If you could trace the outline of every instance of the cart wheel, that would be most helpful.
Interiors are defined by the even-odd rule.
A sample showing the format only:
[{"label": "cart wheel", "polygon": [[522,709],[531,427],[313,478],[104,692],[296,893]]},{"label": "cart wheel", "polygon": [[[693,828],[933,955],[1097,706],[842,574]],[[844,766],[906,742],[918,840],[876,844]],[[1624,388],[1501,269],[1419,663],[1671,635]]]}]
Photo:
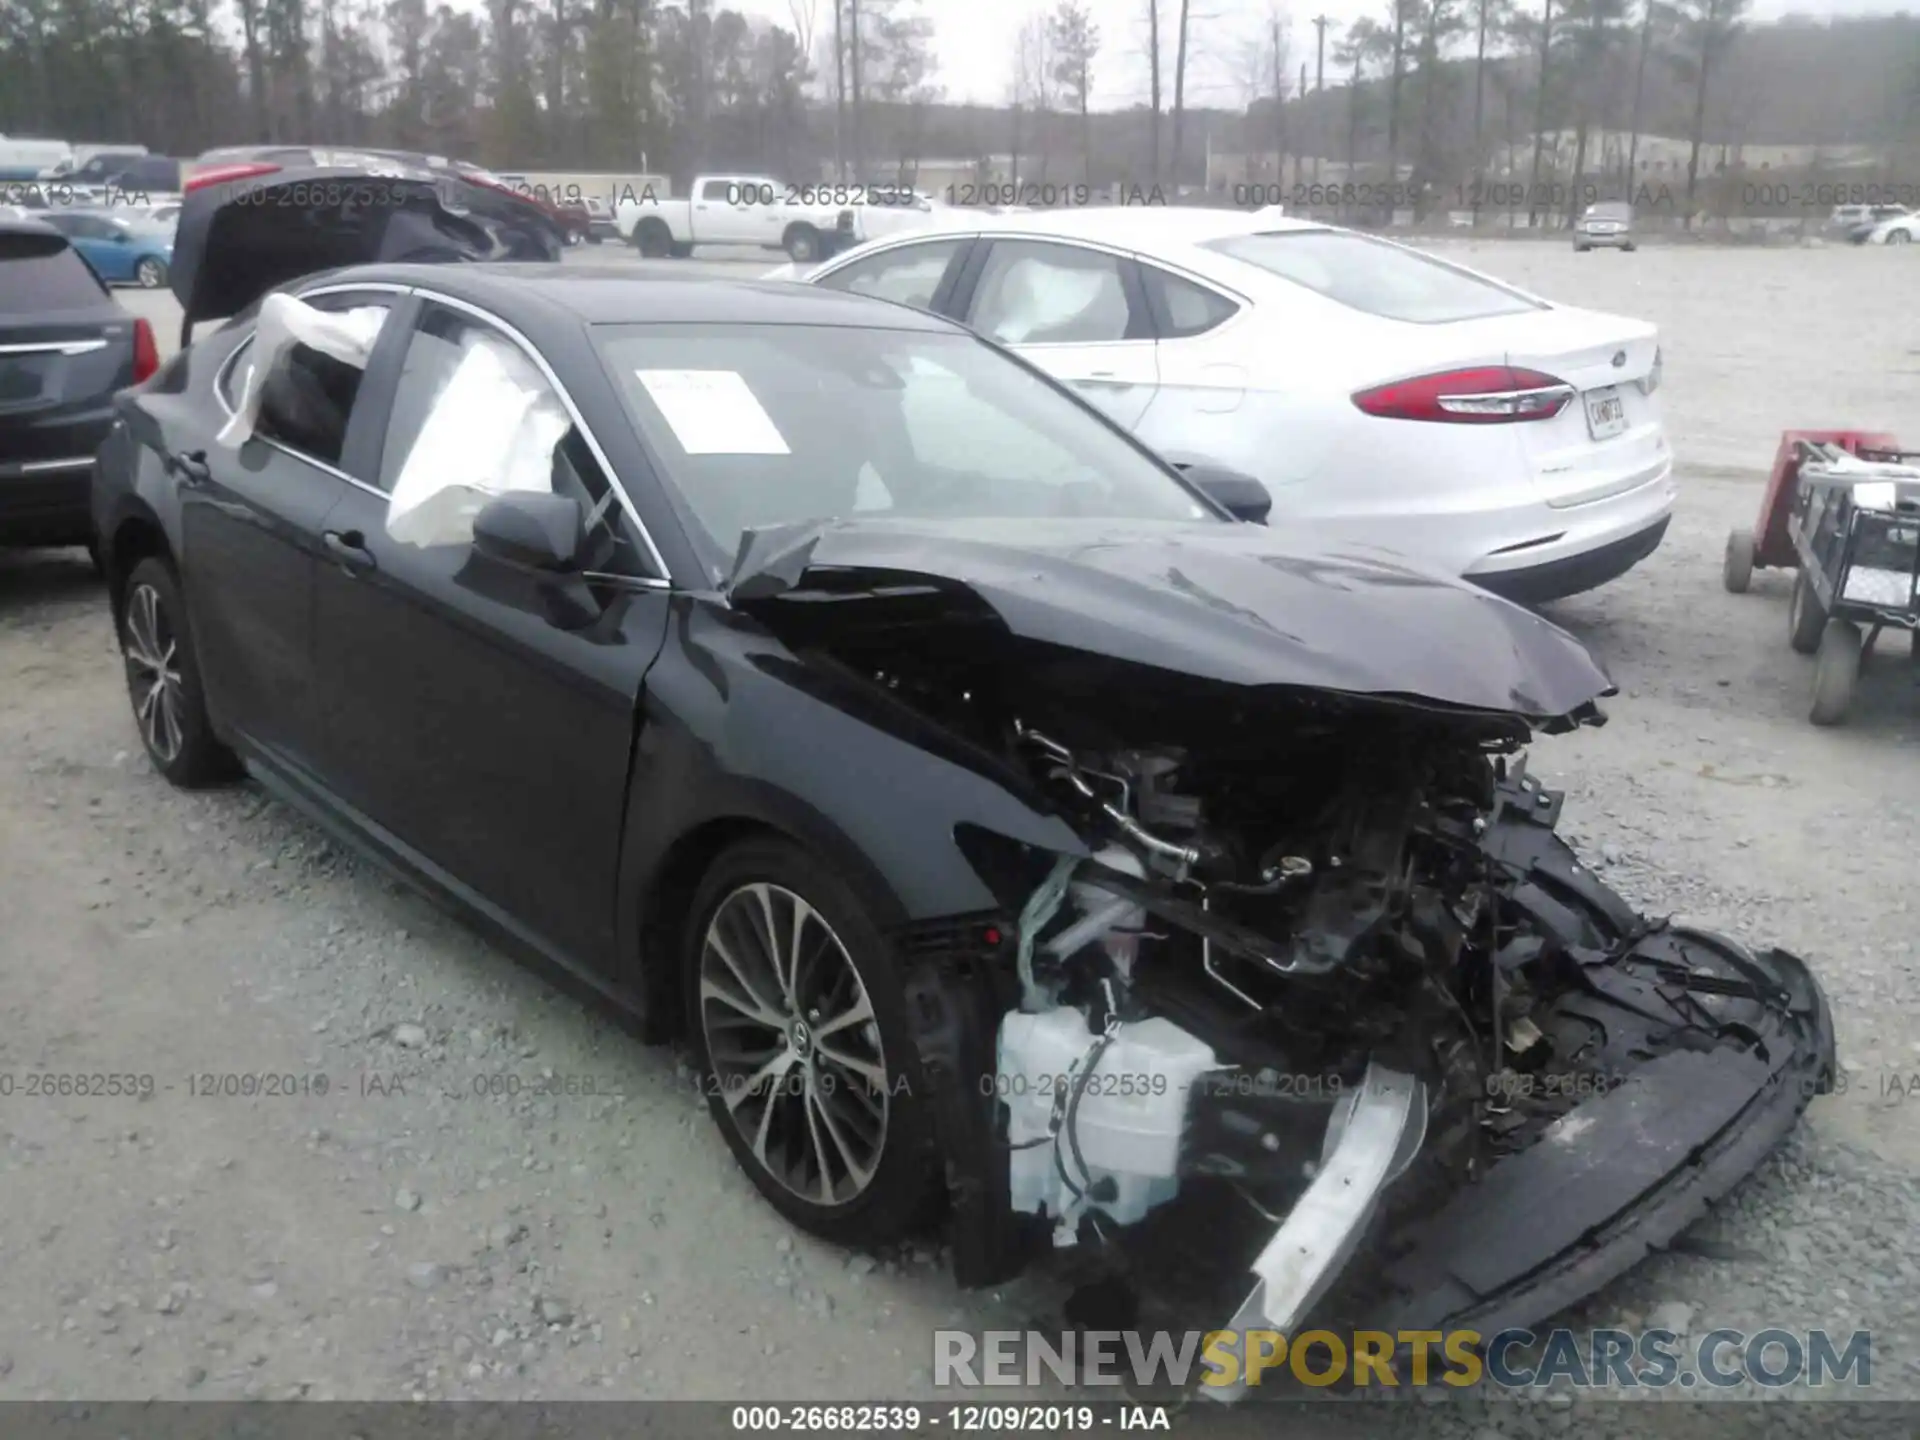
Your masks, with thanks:
[{"label": "cart wheel", "polygon": [[1789,642],[1792,649],[1799,654],[1814,654],[1820,647],[1828,619],[1828,615],[1806,573],[1802,570],[1796,576],[1789,607]]},{"label": "cart wheel", "polygon": [[1755,558],[1755,541],[1752,531],[1734,530],[1728,535],[1723,566],[1723,581],[1727,592],[1738,594],[1746,593],[1749,589]]},{"label": "cart wheel", "polygon": [[1842,723],[1848,714],[1861,664],[1862,638],[1859,628],[1850,621],[1833,620],[1828,622],[1819,645],[1810,718],[1815,725],[1830,726]]}]

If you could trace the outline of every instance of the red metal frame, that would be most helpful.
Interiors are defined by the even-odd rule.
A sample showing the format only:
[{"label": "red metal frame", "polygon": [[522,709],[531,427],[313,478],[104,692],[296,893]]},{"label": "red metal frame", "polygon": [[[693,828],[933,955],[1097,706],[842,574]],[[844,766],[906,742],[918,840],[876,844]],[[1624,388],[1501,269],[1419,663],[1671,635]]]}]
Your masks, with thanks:
[{"label": "red metal frame", "polygon": [[1804,441],[1821,444],[1836,444],[1855,455],[1864,450],[1899,450],[1897,438],[1885,433],[1844,430],[1789,430],[1782,433],[1754,532],[1754,564],[1756,568],[1797,568],[1798,561],[1786,527],[1797,484],[1800,463],[1797,442]]}]

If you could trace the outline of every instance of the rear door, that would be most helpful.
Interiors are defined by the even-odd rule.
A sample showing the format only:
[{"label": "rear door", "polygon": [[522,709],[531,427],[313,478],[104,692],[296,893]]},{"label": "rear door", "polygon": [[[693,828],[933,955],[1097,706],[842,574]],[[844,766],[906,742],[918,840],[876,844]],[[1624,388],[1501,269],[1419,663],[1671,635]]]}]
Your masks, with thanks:
[{"label": "rear door", "polygon": [[55,491],[70,491],[74,474],[85,474],[111,420],[113,392],[134,382],[134,325],[62,235],[38,226],[0,227],[0,520],[51,508]]},{"label": "rear door", "polygon": [[1137,426],[1154,399],[1158,381],[1153,324],[1136,264],[1129,256],[1059,241],[994,238],[975,250],[954,305],[973,329],[1008,346],[1074,389],[1129,430]]},{"label": "rear door", "polygon": [[[172,459],[180,490],[186,597],[211,710],[281,766],[311,776],[321,735],[319,698],[313,677],[314,574],[324,558],[323,523],[344,496],[371,482],[352,457],[355,426],[365,424],[359,398],[361,372],[297,345],[262,377],[262,407],[252,435],[236,448],[216,442]],[[391,313],[402,297],[397,288],[335,290],[301,297],[317,308],[338,311],[367,307],[389,311],[381,343],[393,343]],[[251,359],[251,339],[236,352],[215,383],[227,413],[240,404]]]}]

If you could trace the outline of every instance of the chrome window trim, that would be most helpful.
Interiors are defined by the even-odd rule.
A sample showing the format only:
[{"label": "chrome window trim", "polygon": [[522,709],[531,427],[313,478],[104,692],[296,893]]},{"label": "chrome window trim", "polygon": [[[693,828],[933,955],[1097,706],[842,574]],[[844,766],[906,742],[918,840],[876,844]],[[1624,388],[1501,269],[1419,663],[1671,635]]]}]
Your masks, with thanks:
[{"label": "chrome window trim", "polygon": [[[648,589],[669,589],[672,585],[669,568],[619,476],[564,385],[547,361],[521,332],[500,317],[472,303],[430,289],[387,282],[347,282],[300,292],[299,298],[354,292],[374,292],[399,296],[412,295],[447,307],[491,326],[529,358],[553,388],[614,491],[623,510],[641,538],[656,575],[610,577]],[[254,436],[263,443],[381,499],[390,500],[388,492],[348,474],[331,465],[263,436]],[[233,367],[254,341],[251,334],[230,353],[214,377],[215,397],[230,418],[236,411],[226,398],[226,387]]]}]

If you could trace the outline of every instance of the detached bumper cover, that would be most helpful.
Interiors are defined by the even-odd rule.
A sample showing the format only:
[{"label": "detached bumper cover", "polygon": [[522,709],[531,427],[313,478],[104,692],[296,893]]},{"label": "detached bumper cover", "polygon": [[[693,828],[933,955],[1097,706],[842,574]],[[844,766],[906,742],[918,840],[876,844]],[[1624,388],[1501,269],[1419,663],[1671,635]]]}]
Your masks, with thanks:
[{"label": "detached bumper cover", "polygon": [[1589,1294],[1670,1241],[1758,1166],[1789,1132],[1814,1096],[1829,1087],[1836,1062],[1830,1012],[1803,961],[1776,948],[1753,960],[1790,997],[1776,1029],[1754,1052],[1671,1052],[1631,1072],[1617,1088],[1573,1108],[1541,1143],[1501,1164],[1404,1239],[1409,1249],[1387,1276],[1405,1299],[1388,1324],[1395,1329],[1472,1328],[1486,1335],[1536,1322]]}]

